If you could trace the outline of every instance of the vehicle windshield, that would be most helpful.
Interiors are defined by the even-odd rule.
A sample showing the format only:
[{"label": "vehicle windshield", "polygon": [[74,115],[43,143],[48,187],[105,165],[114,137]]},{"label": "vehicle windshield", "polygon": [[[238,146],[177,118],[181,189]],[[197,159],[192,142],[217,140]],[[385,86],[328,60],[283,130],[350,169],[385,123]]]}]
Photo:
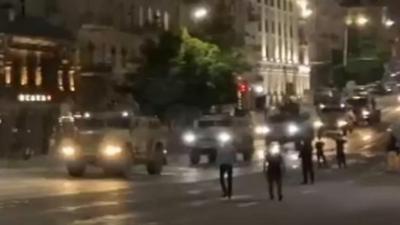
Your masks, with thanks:
[{"label": "vehicle windshield", "polygon": [[126,118],[109,118],[111,119],[107,119],[107,127],[114,128],[125,129],[129,129],[130,125],[130,120]]},{"label": "vehicle windshield", "polygon": [[344,108],[338,107],[328,107],[320,110],[324,113],[344,113],[346,110]]},{"label": "vehicle windshield", "polygon": [[199,120],[198,122],[198,126],[199,128],[216,127],[226,127],[231,126],[232,122],[229,120]]},{"label": "vehicle windshield", "polygon": [[368,99],[366,98],[353,98],[351,99],[350,99],[346,102],[349,102],[347,103],[354,107],[363,107],[367,105],[368,105]]},{"label": "vehicle windshield", "polygon": [[340,105],[342,103],[341,98],[325,97],[323,99],[322,97],[321,103],[324,104],[333,104],[331,105],[335,104]]},{"label": "vehicle windshield", "polygon": [[288,116],[285,114],[273,114],[269,116],[268,116],[267,120],[271,122],[283,122],[289,120],[289,116]]},{"label": "vehicle windshield", "polygon": [[90,130],[103,129],[105,126],[104,121],[99,119],[93,118],[89,118],[91,119],[82,119],[76,120],[76,123],[77,127],[81,130]]}]

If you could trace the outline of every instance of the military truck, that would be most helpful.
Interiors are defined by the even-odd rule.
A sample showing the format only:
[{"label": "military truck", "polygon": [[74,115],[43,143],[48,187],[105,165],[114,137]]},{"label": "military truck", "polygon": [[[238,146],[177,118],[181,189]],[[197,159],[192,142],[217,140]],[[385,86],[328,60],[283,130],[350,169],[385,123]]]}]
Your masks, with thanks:
[{"label": "military truck", "polygon": [[131,112],[125,111],[104,111],[102,112],[92,112],[76,113],[72,118],[75,130],[72,136],[70,135],[59,142],[58,151],[60,152],[65,163],[69,174],[74,177],[79,177],[84,175],[85,171],[88,166],[94,166],[102,168],[106,174],[115,175],[128,176],[133,165],[145,165],[149,174],[154,175],[161,174],[166,156],[166,148],[165,131],[160,122],[157,118],[137,116]]}]

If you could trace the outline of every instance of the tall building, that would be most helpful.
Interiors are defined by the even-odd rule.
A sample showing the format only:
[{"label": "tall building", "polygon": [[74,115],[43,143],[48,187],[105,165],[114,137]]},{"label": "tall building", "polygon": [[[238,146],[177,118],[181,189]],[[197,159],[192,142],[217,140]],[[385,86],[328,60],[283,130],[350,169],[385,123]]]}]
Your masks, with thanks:
[{"label": "tall building", "polygon": [[254,58],[258,63],[258,73],[263,79],[264,88],[266,93],[268,102],[273,103],[281,100],[284,95],[303,95],[305,90],[310,89],[310,67],[308,45],[308,38],[304,28],[307,23],[307,19],[311,14],[308,1],[286,0],[248,0],[246,8],[247,12],[246,34],[245,45],[256,53]]}]

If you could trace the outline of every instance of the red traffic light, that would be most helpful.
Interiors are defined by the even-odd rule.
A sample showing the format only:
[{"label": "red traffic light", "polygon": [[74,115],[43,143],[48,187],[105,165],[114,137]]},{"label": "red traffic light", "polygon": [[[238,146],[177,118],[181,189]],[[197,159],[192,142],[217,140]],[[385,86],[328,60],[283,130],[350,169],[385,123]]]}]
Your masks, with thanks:
[{"label": "red traffic light", "polygon": [[242,83],[244,82],[238,84],[238,91],[241,93],[245,93],[249,91],[249,87],[247,83]]}]

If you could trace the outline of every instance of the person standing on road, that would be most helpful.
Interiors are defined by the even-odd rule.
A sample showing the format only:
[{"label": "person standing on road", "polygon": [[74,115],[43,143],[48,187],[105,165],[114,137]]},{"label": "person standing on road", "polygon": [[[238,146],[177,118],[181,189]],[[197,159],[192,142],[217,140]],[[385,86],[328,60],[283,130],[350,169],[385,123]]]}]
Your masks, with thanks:
[{"label": "person standing on road", "polygon": [[313,156],[313,152],[312,141],[308,139],[303,141],[303,144],[300,155],[301,157],[302,163],[303,183],[301,184],[308,184],[310,180],[310,184],[314,184],[314,172],[312,156]]},{"label": "person standing on road", "polygon": [[[236,158],[236,153],[233,145],[230,141],[226,140],[225,143],[221,143],[220,148],[218,152],[217,159],[219,167],[220,175],[220,183],[222,191],[222,197],[231,199],[232,195],[232,190],[233,168]],[[226,136],[226,139],[228,139],[228,136]]]},{"label": "person standing on road", "polygon": [[320,136],[318,139],[315,144],[315,146],[317,154],[317,159],[318,167],[321,168],[323,166],[327,167],[327,161],[326,157],[324,153],[324,148],[325,144]]},{"label": "person standing on road", "polygon": [[283,165],[283,158],[282,160],[280,145],[277,143],[272,143],[267,153],[266,157],[266,161],[268,164],[266,167],[267,171],[266,175],[267,175],[268,186],[270,198],[273,201],[275,197],[274,193],[275,185],[276,187],[278,196],[278,200],[281,201],[283,200],[282,187],[282,179],[283,173],[282,169]]},{"label": "person standing on road", "polygon": [[336,154],[338,166],[340,168],[346,168],[347,166],[346,162],[345,145],[347,141],[342,136],[336,139]]}]

